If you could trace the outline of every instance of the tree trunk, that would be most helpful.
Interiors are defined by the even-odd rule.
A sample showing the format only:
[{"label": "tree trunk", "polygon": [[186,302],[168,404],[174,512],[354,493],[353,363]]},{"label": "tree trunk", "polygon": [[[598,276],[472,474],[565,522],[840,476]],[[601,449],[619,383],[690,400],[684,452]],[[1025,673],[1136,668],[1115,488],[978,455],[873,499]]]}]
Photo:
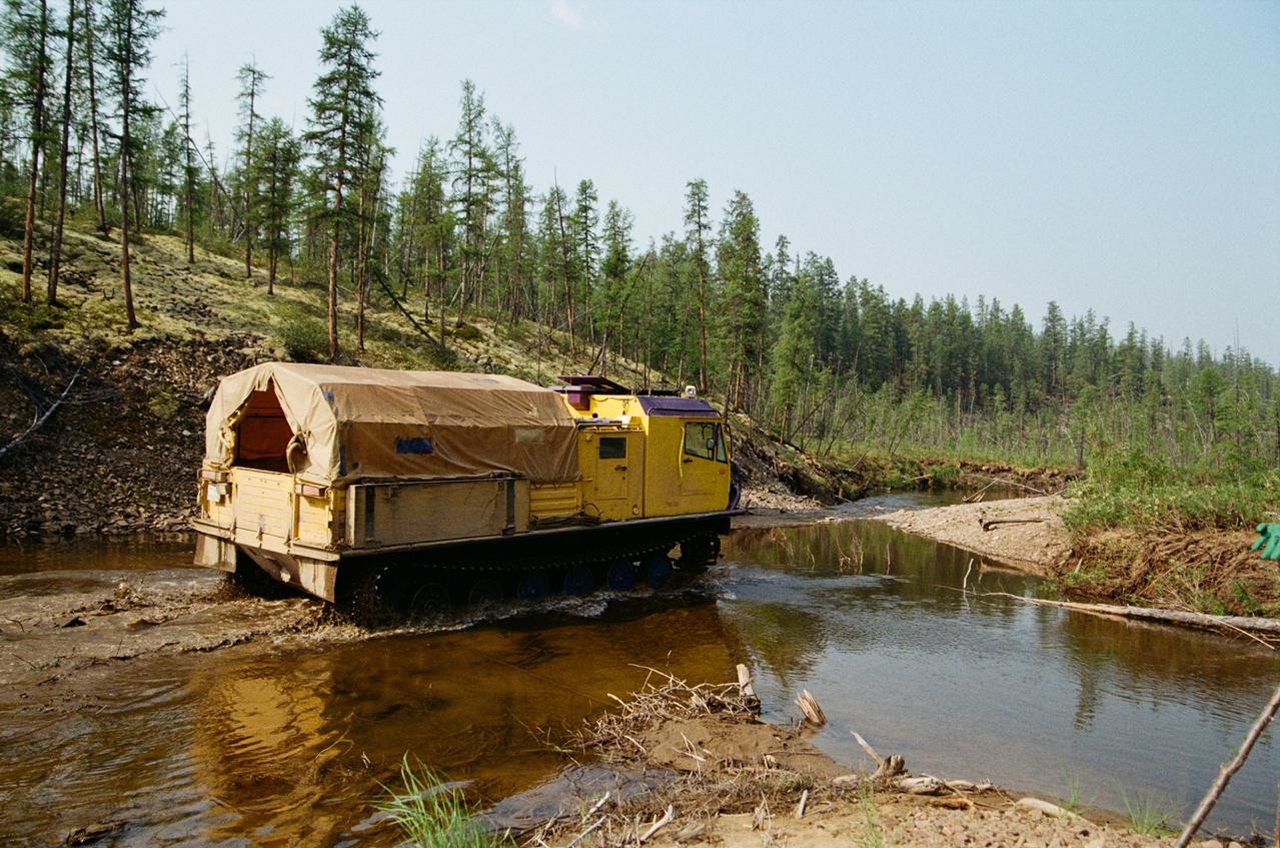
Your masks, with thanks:
[{"label": "tree trunk", "polygon": [[108,231],[105,213],[105,205],[102,178],[99,125],[97,104],[94,53],[95,36],[93,30],[93,0],[84,0],[84,24],[86,51],[86,60],[90,113],[94,195],[94,204],[98,219],[98,228],[105,235]]},{"label": "tree trunk", "polygon": [[253,207],[255,198],[251,181],[252,167],[252,152],[254,129],[254,112],[256,96],[256,85],[251,85],[249,97],[248,122],[245,152],[245,170],[244,174],[245,186],[245,226],[246,230],[245,245],[245,264],[246,278],[252,279],[252,252],[256,218]]},{"label": "tree trunk", "polygon": [[75,21],[76,15],[76,6],[73,1],[68,7],[66,38],[67,46],[66,55],[59,176],[59,201],[56,222],[51,246],[47,296],[47,302],[50,306],[57,304],[57,293],[67,200],[68,164],[72,100],[72,83]]},{"label": "tree trunk", "polygon": [[37,182],[40,146],[38,140],[33,139],[24,224],[23,259],[21,298],[23,303],[30,303],[32,299],[31,281],[33,273],[33,255]]},{"label": "tree trunk", "polygon": [[130,166],[130,117],[133,106],[131,99],[132,56],[133,38],[133,22],[131,14],[127,22],[124,43],[121,48],[127,54],[120,60],[122,64],[121,107],[121,146],[119,158],[119,190],[121,210],[121,241],[122,249],[121,270],[126,309],[127,332],[132,333],[139,325],[135,313],[132,294],[129,225],[130,183],[132,178]]},{"label": "tree trunk", "polygon": [[33,272],[36,209],[40,171],[40,154],[44,139],[44,113],[46,50],[48,23],[47,5],[45,0],[40,1],[40,15],[39,50],[36,60],[35,77],[33,89],[31,149],[31,161],[27,195],[24,228],[22,285],[21,301],[29,304],[32,300],[31,283]]},{"label": "tree trunk", "polygon": [[337,363],[339,354],[339,345],[337,312],[338,294],[338,273],[340,230],[340,217],[342,202],[342,194],[341,177],[339,177],[336,190],[333,226],[328,251],[328,286],[327,284],[329,358],[331,363]]}]

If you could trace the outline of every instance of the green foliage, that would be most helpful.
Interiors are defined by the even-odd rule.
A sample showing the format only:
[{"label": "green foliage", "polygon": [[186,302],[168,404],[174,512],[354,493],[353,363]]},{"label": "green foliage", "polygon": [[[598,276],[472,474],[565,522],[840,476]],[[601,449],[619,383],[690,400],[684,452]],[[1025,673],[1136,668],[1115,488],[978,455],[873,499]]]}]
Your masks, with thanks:
[{"label": "green foliage", "polygon": [[461,326],[457,326],[451,329],[450,333],[453,338],[464,341],[477,341],[483,338],[483,333],[479,328],[472,324],[464,324]]},{"label": "green foliage", "polygon": [[1129,826],[1135,833],[1147,836],[1162,836],[1172,834],[1170,823],[1177,820],[1177,809],[1175,805],[1148,792],[1141,792],[1134,794],[1124,791],[1122,797]]},{"label": "green foliage", "polygon": [[300,311],[289,314],[284,318],[280,331],[280,335],[286,358],[291,361],[307,363],[316,363],[325,361],[329,354],[329,347],[327,330],[321,321]]},{"label": "green foliage", "polygon": [[407,754],[401,766],[402,792],[391,791],[390,797],[377,803],[378,810],[389,815],[402,829],[408,838],[408,843],[416,848],[490,848],[503,844],[507,841],[492,834],[475,818],[462,792],[458,787],[448,784],[419,762],[416,767],[411,765]]},{"label": "green foliage", "polygon": [[878,819],[878,812],[875,801],[874,789],[868,785],[859,792],[858,805],[863,818],[863,829],[854,840],[854,844],[860,848],[882,848],[887,844]]},{"label": "green foliage", "polygon": [[1134,447],[1116,455],[1104,455],[1095,459],[1087,478],[1075,487],[1071,504],[1064,517],[1067,527],[1078,536],[1118,527],[1238,528],[1251,526],[1258,516],[1268,515],[1280,496],[1280,468],[1269,468],[1253,462],[1234,462],[1230,468],[1215,468],[1211,465],[1175,465],[1165,458]]}]

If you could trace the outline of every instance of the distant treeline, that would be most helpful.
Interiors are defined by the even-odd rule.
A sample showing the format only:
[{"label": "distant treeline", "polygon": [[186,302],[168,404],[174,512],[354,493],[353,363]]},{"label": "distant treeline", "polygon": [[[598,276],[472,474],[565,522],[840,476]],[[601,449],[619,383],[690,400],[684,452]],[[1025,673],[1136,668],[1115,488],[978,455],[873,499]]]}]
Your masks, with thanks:
[{"label": "distant treeline", "polygon": [[[62,223],[66,213],[87,217],[125,243],[145,230],[183,233],[194,262],[194,245],[243,254],[245,269],[264,269],[270,285],[327,286],[329,358],[340,359],[342,338],[363,350],[366,303],[396,297],[442,344],[472,316],[532,327],[531,344],[547,344],[552,330],[606,373],[618,356],[631,358],[681,386],[690,382],[764,423],[784,439],[818,451],[926,452],[1084,465],[1096,454],[1152,453],[1184,466],[1241,468],[1280,462],[1280,396],[1274,368],[1234,349],[1216,357],[1204,343],[1169,346],[1130,325],[1121,336],[1091,312],[1069,319],[1052,302],[1036,328],[1019,307],[986,300],[896,298],[866,279],[841,278],[829,257],[795,252],[785,237],[764,248],[751,198],[736,190],[722,210],[711,210],[705,181],[687,182],[681,231],[636,245],[630,212],[615,199],[602,204],[592,180],[538,190],[527,181],[515,129],[492,114],[472,82],[463,81],[455,133],[428,139],[399,185],[389,173],[372,23],[358,5],[340,10],[320,34],[319,65],[302,131],[257,110],[270,73],[253,63],[240,67],[236,148],[222,169],[214,149],[193,139],[191,92],[185,68],[177,104],[155,105],[144,95],[143,80],[163,12],[137,0],[4,0],[0,98],[0,227],[24,238],[23,300],[32,301],[36,268],[47,266],[45,300],[56,301]],[[129,326],[134,327],[128,259],[121,268]]]}]

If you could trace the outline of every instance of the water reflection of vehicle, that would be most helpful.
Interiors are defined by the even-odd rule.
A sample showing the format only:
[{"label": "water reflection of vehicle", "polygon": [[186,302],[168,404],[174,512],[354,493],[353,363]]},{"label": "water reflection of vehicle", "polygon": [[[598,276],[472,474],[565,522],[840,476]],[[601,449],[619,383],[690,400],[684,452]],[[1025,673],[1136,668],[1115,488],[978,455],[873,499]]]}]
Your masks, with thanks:
[{"label": "water reflection of vehicle", "polygon": [[[191,748],[185,762],[202,798],[217,799],[219,816],[202,816],[192,839],[210,845],[251,836],[255,845],[353,844],[350,831],[373,814],[372,804],[397,784],[399,766],[405,756],[452,780],[471,781],[472,797],[496,800],[527,789],[558,773],[570,759],[558,743],[627,693],[640,690],[648,678],[666,674],[693,681],[729,681],[741,651],[726,636],[712,600],[673,604],[666,597],[661,604],[632,599],[631,610],[612,611],[602,619],[574,619],[549,623],[543,617],[449,632],[420,632],[327,645],[321,650],[219,652],[205,657],[191,681]],[[398,845],[399,837],[391,827],[386,835],[359,834],[359,845]]]},{"label": "water reflection of vehicle", "polygon": [[[368,588],[398,603],[422,604],[455,594],[471,600],[512,594],[531,599],[550,592],[585,593],[601,582],[620,589],[642,580],[660,588],[675,567],[699,567],[714,558],[733,513],[728,445],[720,414],[690,390],[684,395],[633,392],[601,377],[575,377],[554,391],[501,375],[395,371],[269,362],[224,378],[207,413],[205,458],[200,476],[196,563],[230,572],[261,573],[326,600],[336,600],[341,573],[346,589]],[[669,556],[680,545],[679,563]]]}]

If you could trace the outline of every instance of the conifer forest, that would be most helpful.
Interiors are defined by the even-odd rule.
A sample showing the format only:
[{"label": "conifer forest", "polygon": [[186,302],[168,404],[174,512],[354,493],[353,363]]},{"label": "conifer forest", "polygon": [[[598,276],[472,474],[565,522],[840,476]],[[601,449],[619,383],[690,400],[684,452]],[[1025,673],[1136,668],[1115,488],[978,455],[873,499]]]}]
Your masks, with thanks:
[{"label": "conifer forest", "polygon": [[255,62],[239,68],[234,151],[222,158],[193,136],[193,92],[184,70],[177,104],[150,102],[151,51],[165,12],[146,0],[3,0],[0,102],[0,231],[23,244],[20,306],[57,303],[63,228],[74,225],[107,234],[125,248],[118,284],[127,329],[136,326],[127,245],[154,232],[180,235],[188,245],[240,257],[270,279],[259,295],[269,299],[279,287],[309,287],[323,293],[328,309],[322,359],[359,362],[368,304],[393,302],[416,322],[422,344],[445,352],[456,332],[479,319],[521,328],[532,348],[558,338],[607,375],[622,358],[637,363],[657,386],[692,386],[809,453],[849,457],[898,453],[1071,467],[1107,464],[1119,475],[1186,474],[1188,480],[1250,479],[1280,464],[1280,386],[1274,366],[1231,347],[1219,353],[1197,340],[1165,341],[1153,311],[1150,329],[1115,326],[1098,314],[1067,315],[1052,301],[1042,316],[984,296],[925,300],[846,275],[821,253],[795,250],[787,236],[765,241],[747,185],[713,209],[706,181],[687,174],[675,229],[659,237],[637,237],[626,202],[586,178],[574,185],[532,185],[516,127],[504,121],[470,79],[458,83],[457,111],[410,157],[407,173],[393,173],[379,94],[377,23],[355,4],[317,25],[317,68],[301,126],[261,111],[261,94],[272,85],[272,68]]}]

